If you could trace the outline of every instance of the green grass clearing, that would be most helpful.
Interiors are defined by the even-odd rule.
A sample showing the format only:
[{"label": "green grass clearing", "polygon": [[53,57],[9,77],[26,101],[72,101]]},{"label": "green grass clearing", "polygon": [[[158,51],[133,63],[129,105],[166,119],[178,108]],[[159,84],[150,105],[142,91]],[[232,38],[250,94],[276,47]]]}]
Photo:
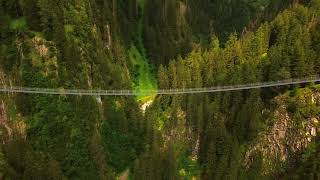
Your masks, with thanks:
[{"label": "green grass clearing", "polygon": [[[142,55],[136,47],[137,46],[131,45],[131,47],[129,50],[129,57],[131,62],[134,66],[134,70],[132,70],[136,73],[135,76],[135,80],[133,84],[134,89],[138,91],[139,92],[142,90],[157,90],[157,84],[155,79],[151,72],[151,70],[150,65],[149,65],[147,60],[144,55]],[[152,94],[154,95],[142,96],[137,96],[137,100],[142,103],[144,102],[151,101],[155,98],[156,94]]]},{"label": "green grass clearing", "polygon": [[10,26],[9,26],[11,30],[14,30],[19,31],[23,30],[27,28],[27,22],[25,17],[20,17],[22,18],[14,19],[10,22]]}]

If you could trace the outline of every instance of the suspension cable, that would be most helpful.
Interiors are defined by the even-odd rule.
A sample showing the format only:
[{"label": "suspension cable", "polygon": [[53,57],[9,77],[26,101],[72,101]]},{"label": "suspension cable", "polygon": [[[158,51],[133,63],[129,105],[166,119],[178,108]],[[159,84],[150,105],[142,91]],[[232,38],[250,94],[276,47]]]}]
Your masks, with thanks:
[{"label": "suspension cable", "polygon": [[291,85],[299,84],[320,82],[320,76],[311,76],[311,77],[299,79],[288,79],[284,80],[267,82],[263,82],[244,84],[235,85],[219,86],[211,87],[193,88],[171,89],[149,90],[148,89],[142,90],[96,90],[74,89],[67,89],[59,88],[61,89],[40,88],[20,87],[4,86],[0,87],[0,92],[14,93],[37,94],[60,95],[66,95],[89,96],[129,96],[166,95],[192,94],[205,93],[222,92],[243,90],[264,88]]}]

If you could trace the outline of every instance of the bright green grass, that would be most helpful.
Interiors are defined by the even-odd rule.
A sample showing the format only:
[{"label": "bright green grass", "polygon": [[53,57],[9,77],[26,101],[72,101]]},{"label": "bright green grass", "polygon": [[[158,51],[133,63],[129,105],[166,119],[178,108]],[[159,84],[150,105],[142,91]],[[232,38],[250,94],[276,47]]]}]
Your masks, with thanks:
[{"label": "bright green grass", "polygon": [[74,26],[69,24],[65,25],[64,24],[64,29],[66,33],[70,33],[74,32]]},{"label": "bright green grass", "polygon": [[[136,32],[137,42],[136,46],[132,44],[130,49],[129,50],[129,56],[131,63],[135,66],[139,68],[133,70],[138,74],[136,77],[135,82],[133,85],[135,90],[139,91],[144,90],[157,90],[157,85],[156,80],[151,71],[151,69],[145,54],[146,54],[142,40],[143,26],[143,22],[142,17],[139,21]],[[153,101],[156,96],[156,94],[152,94],[154,95],[142,96],[137,96],[137,100],[142,103],[148,102],[149,101]],[[143,13],[144,8],[145,0],[138,0],[139,5],[141,8]]]},{"label": "bright green grass", "polygon": [[10,22],[10,26],[9,26],[11,30],[21,31],[22,30],[26,28],[27,26],[26,18],[24,17],[20,17],[22,18],[15,19]]},{"label": "bright green grass", "polygon": [[[136,84],[133,84],[134,87],[138,92],[142,90],[157,90],[157,85],[156,81],[151,72],[150,66],[147,61],[147,60],[144,55],[142,55],[136,47],[137,46],[131,45],[131,47],[129,50],[129,57],[133,65],[138,66],[138,73],[136,81]],[[141,102],[145,102],[153,100],[155,98],[156,94],[152,94],[154,95],[142,96],[137,96],[137,100]]]}]

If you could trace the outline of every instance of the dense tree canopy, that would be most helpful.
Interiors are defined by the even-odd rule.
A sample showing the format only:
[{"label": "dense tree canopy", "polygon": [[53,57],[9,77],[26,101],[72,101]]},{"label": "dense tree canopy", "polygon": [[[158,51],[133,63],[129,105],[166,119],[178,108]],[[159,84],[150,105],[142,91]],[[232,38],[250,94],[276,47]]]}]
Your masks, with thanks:
[{"label": "dense tree canopy", "polygon": [[[58,0],[0,0],[0,86],[16,86],[70,89],[162,89],[193,88],[272,81],[294,78],[300,78],[320,74],[320,1],[262,0],[129,0],[78,0],[74,1]],[[181,95],[158,95],[135,97],[106,97],[41,95],[0,93],[0,179],[156,179],[162,180],[189,179],[284,179],[319,178],[319,135],[314,135],[319,129],[319,87],[312,84],[227,92]],[[294,140],[296,134],[306,134],[303,142],[292,142],[300,144],[298,150],[289,149],[287,159],[268,159],[267,152],[259,150],[257,143],[268,143],[261,140],[264,134],[273,133],[273,127],[284,119],[275,118],[282,114],[291,127],[285,135]],[[276,132],[273,137],[281,136],[281,132]],[[306,127],[311,128],[310,132],[305,132]],[[286,111],[280,111],[283,106]]]}]

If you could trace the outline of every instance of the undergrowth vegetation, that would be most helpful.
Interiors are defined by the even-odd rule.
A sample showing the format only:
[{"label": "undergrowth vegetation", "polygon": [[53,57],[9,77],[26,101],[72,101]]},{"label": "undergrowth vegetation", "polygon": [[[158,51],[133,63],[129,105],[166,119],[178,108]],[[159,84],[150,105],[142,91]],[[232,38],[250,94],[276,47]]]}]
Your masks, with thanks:
[{"label": "undergrowth vegetation", "polygon": [[[147,95],[115,97],[66,96],[0,93],[0,179],[114,179],[125,178],[138,180],[151,179],[157,180],[194,179],[286,179],[319,178],[319,130],[320,110],[319,85],[304,84],[300,85],[227,92],[180,95]],[[64,89],[126,89],[133,89],[139,92],[148,90],[208,87],[259,82],[274,81],[291,78],[300,78],[320,74],[320,0],[291,1],[287,0],[240,0],[218,1],[192,0],[79,0],[75,1],[57,0],[0,0],[0,86],[15,86]],[[268,141],[281,136],[280,141],[273,144]],[[276,133],[273,128],[279,124],[283,126]],[[278,151],[275,144],[281,145],[283,151]],[[271,131],[272,138],[266,138]],[[270,159],[267,153],[274,153]]]}]

